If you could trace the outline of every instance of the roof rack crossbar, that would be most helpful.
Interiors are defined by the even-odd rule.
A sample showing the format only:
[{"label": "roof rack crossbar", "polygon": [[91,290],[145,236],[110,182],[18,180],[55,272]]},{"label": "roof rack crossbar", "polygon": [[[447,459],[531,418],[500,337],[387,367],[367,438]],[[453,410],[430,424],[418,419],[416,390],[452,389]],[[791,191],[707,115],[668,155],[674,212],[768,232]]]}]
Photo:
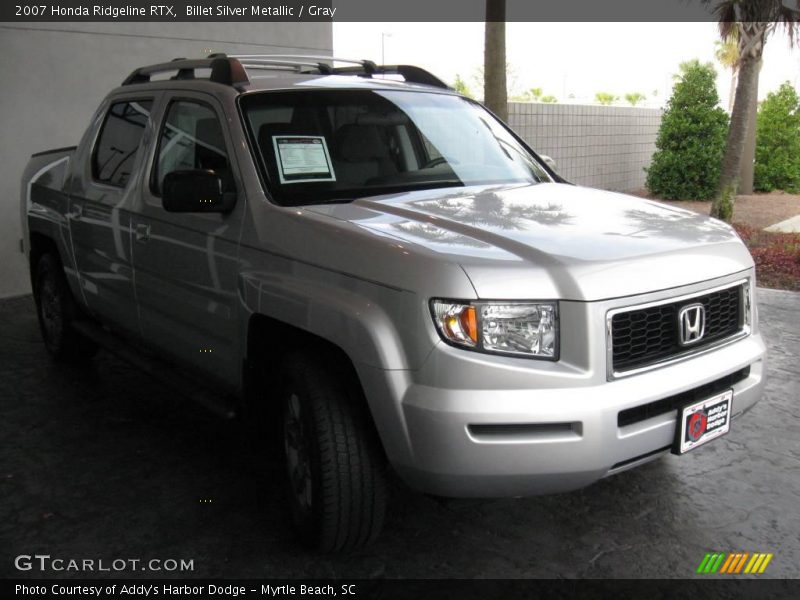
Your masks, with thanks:
[{"label": "roof rack crossbar", "polygon": [[401,75],[407,82],[412,83],[422,84],[445,89],[451,89],[446,83],[426,70],[412,65],[376,65],[368,61],[364,61],[369,64],[362,68],[356,67],[340,67],[333,70],[334,74],[354,74],[369,77],[376,75]]},{"label": "roof rack crossbar", "polygon": [[[298,65],[301,67],[305,66],[314,68],[318,70],[320,74],[328,75],[333,73],[333,63],[336,62],[362,66],[370,61],[346,59],[322,55],[288,54],[271,54],[269,55],[231,55],[231,58],[235,58],[239,60],[246,66],[251,66],[257,64],[265,64],[290,63]],[[299,67],[297,71],[302,71]]]},{"label": "roof rack crossbar", "polygon": [[230,55],[230,58],[234,58],[246,60],[251,59],[295,59],[301,61],[311,61],[315,64],[322,62],[326,62],[331,63],[336,62],[357,65],[362,65],[365,61],[361,60],[347,59],[322,55],[288,54],[265,54],[263,55]]},{"label": "roof rack crossbar", "polygon": [[304,61],[305,62],[273,59],[255,58],[238,58],[239,62],[245,67],[252,66],[256,66],[267,67],[271,66],[288,67],[294,67],[296,70],[305,67],[310,67],[315,69],[319,69],[319,63]]},{"label": "roof rack crossbar", "polygon": [[[196,69],[211,69],[209,80],[218,83],[237,87],[249,83],[246,68],[257,69],[292,69],[299,73],[317,72],[324,75],[354,75],[371,78],[377,75],[400,75],[408,82],[449,89],[448,85],[437,77],[422,68],[410,65],[378,65],[368,60],[339,59],[335,57],[308,55],[229,55],[218,53],[203,59],[188,59],[180,58],[164,63],[141,67],[135,70],[123,81],[123,85],[149,82],[152,75],[164,72],[177,72],[174,79],[194,79]],[[345,63],[351,66],[335,67],[334,62]]]},{"label": "roof rack crossbar", "polygon": [[[311,66],[307,61],[317,61],[314,66],[320,68],[320,72],[327,74],[346,73],[363,73],[366,77],[375,74],[399,74],[412,83],[423,83],[438,87],[449,88],[446,84],[422,68],[406,65],[380,66],[369,60],[346,59],[332,56],[293,54],[275,54],[273,55],[231,55],[231,58],[238,58],[244,65],[252,64],[256,61],[263,61],[288,60],[294,61],[305,66]],[[343,63],[351,65],[350,67],[334,67],[334,63]],[[323,69],[323,65],[330,64],[330,70]]]}]

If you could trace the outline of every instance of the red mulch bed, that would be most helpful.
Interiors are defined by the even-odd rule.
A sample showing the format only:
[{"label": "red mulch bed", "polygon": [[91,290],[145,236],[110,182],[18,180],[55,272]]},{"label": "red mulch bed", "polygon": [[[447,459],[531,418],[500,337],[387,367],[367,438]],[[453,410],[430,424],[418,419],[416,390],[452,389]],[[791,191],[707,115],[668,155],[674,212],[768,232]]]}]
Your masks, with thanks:
[{"label": "red mulch bed", "polygon": [[758,286],[794,291],[800,291],[800,233],[782,233],[768,232],[735,222],[734,227],[747,245],[756,265]]}]

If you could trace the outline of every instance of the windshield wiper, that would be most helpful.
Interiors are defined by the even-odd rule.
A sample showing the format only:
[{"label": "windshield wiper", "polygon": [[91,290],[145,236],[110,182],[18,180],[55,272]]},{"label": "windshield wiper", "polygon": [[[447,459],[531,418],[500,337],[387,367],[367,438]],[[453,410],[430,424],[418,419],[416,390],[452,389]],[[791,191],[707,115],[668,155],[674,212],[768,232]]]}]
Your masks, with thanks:
[{"label": "windshield wiper", "polygon": [[453,187],[465,187],[465,185],[461,180],[436,180],[404,183],[404,184],[374,186],[376,187],[367,186],[351,189],[333,191],[330,196],[320,203],[331,202],[340,202],[344,200],[353,200],[366,197],[391,194],[428,189],[435,189]]}]

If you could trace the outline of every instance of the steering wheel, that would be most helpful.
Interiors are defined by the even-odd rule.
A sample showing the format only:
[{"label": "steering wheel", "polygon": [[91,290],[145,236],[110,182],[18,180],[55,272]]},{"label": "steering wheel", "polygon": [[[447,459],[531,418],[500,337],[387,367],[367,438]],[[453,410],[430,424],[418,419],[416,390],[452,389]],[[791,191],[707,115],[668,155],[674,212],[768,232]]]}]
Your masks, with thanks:
[{"label": "steering wheel", "polygon": [[422,166],[422,169],[426,169],[431,168],[445,163],[448,161],[444,157],[440,156],[441,157],[434,158],[427,162],[426,164]]}]

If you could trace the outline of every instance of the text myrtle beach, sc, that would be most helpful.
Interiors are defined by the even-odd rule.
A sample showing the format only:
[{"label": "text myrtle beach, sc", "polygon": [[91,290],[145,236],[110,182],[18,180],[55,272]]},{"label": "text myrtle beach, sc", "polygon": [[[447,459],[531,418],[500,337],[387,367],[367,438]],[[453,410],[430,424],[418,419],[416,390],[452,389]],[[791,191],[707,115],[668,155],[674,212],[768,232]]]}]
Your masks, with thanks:
[{"label": "text myrtle beach, sc", "polygon": [[301,5],[297,6],[254,4],[243,6],[232,6],[221,4],[216,6],[188,5],[177,7],[173,5],[151,5],[147,6],[117,5],[87,5],[71,6],[49,5],[15,5],[15,17],[103,17],[112,19],[138,17],[142,18],[153,17],[163,18],[196,17],[257,18],[270,17],[294,17],[299,19],[305,16],[314,17],[333,18],[338,8],[313,5]]}]

